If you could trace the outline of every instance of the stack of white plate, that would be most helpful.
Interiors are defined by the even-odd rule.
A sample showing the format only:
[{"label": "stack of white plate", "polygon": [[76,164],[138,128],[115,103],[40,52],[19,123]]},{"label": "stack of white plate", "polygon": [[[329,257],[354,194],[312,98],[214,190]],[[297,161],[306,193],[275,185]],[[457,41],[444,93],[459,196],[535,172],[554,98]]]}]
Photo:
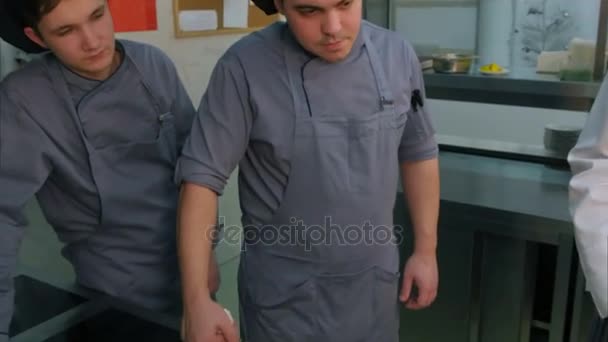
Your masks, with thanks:
[{"label": "stack of white plate", "polygon": [[545,149],[564,155],[566,155],[575,145],[583,127],[569,125],[551,124],[545,125],[544,142]]}]

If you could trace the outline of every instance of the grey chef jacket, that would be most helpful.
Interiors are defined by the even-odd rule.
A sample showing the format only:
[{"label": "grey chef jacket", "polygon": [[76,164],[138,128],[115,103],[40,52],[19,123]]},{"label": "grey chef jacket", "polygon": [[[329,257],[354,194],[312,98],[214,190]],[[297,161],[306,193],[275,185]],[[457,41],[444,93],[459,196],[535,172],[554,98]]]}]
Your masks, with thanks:
[{"label": "grey chef jacket", "polygon": [[124,57],[116,72],[104,82],[83,79],[62,66],[52,54],[48,54],[8,76],[0,85],[0,333],[7,333],[13,309],[13,280],[19,245],[27,222],[23,212],[24,206],[35,194],[47,220],[65,244],[62,253],[74,266],[78,282],[83,285],[158,310],[168,309],[179,301],[179,282],[175,238],[175,225],[178,189],[173,182],[175,164],[192,123],[195,110],[170,59],[160,49],[139,43],[123,40],[116,42]]},{"label": "grey chef jacket", "polygon": [[[298,44],[285,23],[277,23],[248,36],[231,47],[220,59],[212,74],[207,90],[202,99],[190,136],[187,140],[178,163],[176,178],[178,182],[187,181],[207,187],[221,194],[232,171],[239,165],[239,190],[244,225],[257,225],[266,223],[279,206],[288,180],[295,121],[294,106],[283,54],[285,45],[301,57],[301,74],[295,76],[302,81],[301,96],[306,99],[310,115],[332,115],[326,113],[342,113],[355,115],[376,112],[380,105],[377,98],[378,91],[363,39],[363,34],[359,34],[348,57],[339,63],[332,64],[313,57]],[[361,29],[369,32],[371,41],[380,53],[384,70],[391,84],[396,108],[408,111],[408,118],[399,149],[399,161],[430,159],[436,156],[438,149],[427,104],[417,106],[417,110],[410,109],[411,95],[414,90],[419,90],[423,101],[424,87],[420,64],[412,47],[398,34],[363,21]],[[302,193],[302,205],[314,200],[314,194]],[[398,165],[378,165],[378,167],[398,167]]]}]

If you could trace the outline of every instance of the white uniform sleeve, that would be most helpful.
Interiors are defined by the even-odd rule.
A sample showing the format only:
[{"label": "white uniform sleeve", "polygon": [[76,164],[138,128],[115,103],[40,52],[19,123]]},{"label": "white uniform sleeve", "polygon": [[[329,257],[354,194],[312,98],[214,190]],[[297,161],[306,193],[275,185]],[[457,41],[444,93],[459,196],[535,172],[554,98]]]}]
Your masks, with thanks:
[{"label": "white uniform sleeve", "polygon": [[603,83],[577,144],[570,152],[568,158],[573,174],[570,184],[570,210],[574,223],[576,243],[587,285],[596,306],[601,317],[606,318],[608,314],[608,172],[608,79]]}]

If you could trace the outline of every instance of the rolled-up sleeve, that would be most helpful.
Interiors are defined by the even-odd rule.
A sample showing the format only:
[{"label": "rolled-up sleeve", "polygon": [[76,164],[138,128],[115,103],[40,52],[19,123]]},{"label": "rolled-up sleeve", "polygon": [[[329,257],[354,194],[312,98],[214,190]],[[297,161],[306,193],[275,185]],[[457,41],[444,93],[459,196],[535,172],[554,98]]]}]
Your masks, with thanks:
[{"label": "rolled-up sleeve", "polygon": [[603,84],[576,145],[569,153],[568,160],[571,167],[573,177],[570,182],[570,210],[575,228],[575,237],[583,271],[587,281],[587,285],[600,315],[604,318],[608,317],[608,78]]},{"label": "rolled-up sleeve", "polygon": [[253,119],[251,107],[249,103],[249,93],[248,84],[241,64],[236,57],[226,54],[218,62],[212,73],[207,89],[203,96],[189,136],[185,144],[176,169],[176,181],[179,185],[184,182],[193,183],[210,189],[221,195],[231,174],[236,167],[246,151]]},{"label": "rolled-up sleeve", "polygon": [[44,158],[42,147],[50,145],[42,131],[30,117],[13,102],[0,84],[0,254],[0,340],[7,335],[13,311],[14,291],[13,278],[16,271],[16,265],[19,247],[24,234],[24,227],[28,223],[23,213],[24,207],[40,188],[45,181],[51,169],[50,162]]},{"label": "rolled-up sleeve", "polygon": [[407,114],[407,119],[403,134],[399,148],[399,161],[401,162],[431,159],[437,157],[438,153],[438,146],[435,137],[435,130],[433,126],[430,112],[428,106],[421,66],[415,52],[409,43],[405,43],[405,57],[407,62],[409,74],[409,87],[412,93],[411,97],[415,100],[416,94],[419,94],[419,101],[415,103],[412,100],[412,105]]}]

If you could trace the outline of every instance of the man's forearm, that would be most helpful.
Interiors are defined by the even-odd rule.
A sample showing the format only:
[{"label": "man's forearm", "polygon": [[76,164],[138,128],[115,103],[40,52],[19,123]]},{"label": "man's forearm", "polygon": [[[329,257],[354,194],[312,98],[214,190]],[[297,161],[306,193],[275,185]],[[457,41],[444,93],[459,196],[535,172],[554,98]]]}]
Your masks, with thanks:
[{"label": "man's forearm", "polygon": [[423,161],[409,162],[405,162],[401,164],[401,170],[405,197],[409,210],[415,238],[414,253],[435,254],[437,245],[437,226],[439,211],[440,186],[439,175],[439,166],[437,158]]},{"label": "man's forearm", "polygon": [[178,218],[178,245],[180,265],[182,277],[182,283],[184,307],[188,311],[189,304],[198,302],[210,296],[208,287],[209,263],[211,256],[213,233],[215,229],[217,212],[217,196],[212,190],[196,185],[187,183],[182,186]]}]

